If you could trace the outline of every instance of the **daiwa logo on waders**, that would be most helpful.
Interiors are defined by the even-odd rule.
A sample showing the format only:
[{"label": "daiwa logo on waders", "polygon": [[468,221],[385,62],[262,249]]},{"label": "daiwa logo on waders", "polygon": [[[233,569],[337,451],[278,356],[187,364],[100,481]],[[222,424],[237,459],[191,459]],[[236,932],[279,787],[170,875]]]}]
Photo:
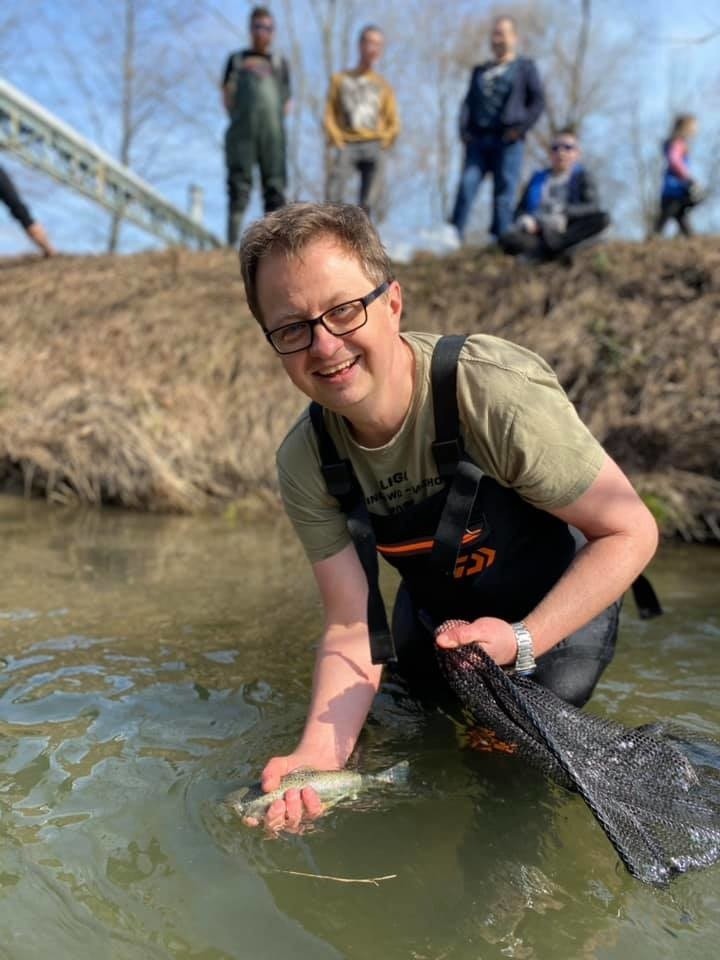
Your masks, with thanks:
[{"label": "daiwa logo on waders", "polygon": [[496,553],[494,549],[486,547],[482,547],[477,550],[469,554],[458,557],[454,570],[454,578],[459,579],[465,577],[473,576],[482,572],[494,564]]}]

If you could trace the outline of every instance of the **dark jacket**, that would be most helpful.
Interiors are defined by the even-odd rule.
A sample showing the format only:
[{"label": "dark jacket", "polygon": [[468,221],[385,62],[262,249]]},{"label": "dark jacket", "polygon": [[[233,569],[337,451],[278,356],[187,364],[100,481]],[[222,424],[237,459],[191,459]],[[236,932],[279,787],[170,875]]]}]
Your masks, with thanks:
[{"label": "dark jacket", "polygon": [[[568,201],[564,212],[568,220],[600,211],[599,199],[595,180],[582,164],[576,164],[571,174],[568,185]],[[544,184],[552,172],[549,167],[535,172],[525,186],[515,212],[516,219],[523,214],[534,215],[539,208]]]},{"label": "dark jacket", "polygon": [[[513,127],[518,130],[521,136],[525,135],[540,117],[545,105],[544,92],[535,63],[529,58],[520,57],[515,61],[512,88],[502,110],[499,134]],[[473,118],[477,113],[477,108],[482,97],[482,74],[494,65],[493,60],[473,67],[469,88],[461,108],[460,123],[460,134],[463,139],[470,138],[486,131],[479,130],[473,122]]]},{"label": "dark jacket", "polygon": [[9,176],[1,166],[0,169],[0,199],[8,208],[11,214],[20,224],[26,230],[35,222],[28,209],[20,197],[12,181]]}]

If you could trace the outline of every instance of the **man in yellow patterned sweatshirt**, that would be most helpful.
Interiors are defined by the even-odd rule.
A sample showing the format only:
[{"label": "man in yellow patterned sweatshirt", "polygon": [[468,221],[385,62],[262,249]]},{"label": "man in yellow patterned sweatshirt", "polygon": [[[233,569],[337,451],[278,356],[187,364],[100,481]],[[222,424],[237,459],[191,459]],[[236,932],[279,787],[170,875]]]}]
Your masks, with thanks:
[{"label": "man in yellow patterned sweatshirt", "polygon": [[359,39],[359,62],[357,68],[332,74],[324,118],[324,128],[329,142],[336,150],[332,158],[326,200],[342,202],[348,178],[357,170],[360,180],[358,204],[370,215],[377,215],[379,198],[382,189],[385,151],[394,143],[400,128],[395,95],[389,83],[373,69],[383,53],[384,37],[379,27],[370,24],[361,31]]}]

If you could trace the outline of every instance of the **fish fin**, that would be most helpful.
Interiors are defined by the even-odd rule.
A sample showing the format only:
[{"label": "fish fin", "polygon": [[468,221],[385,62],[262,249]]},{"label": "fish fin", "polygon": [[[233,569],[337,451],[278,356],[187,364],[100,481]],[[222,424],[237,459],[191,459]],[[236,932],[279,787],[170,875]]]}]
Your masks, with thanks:
[{"label": "fish fin", "polygon": [[408,761],[404,760],[394,765],[388,769],[375,775],[375,780],[385,783],[394,784],[404,784],[408,782],[410,765]]}]

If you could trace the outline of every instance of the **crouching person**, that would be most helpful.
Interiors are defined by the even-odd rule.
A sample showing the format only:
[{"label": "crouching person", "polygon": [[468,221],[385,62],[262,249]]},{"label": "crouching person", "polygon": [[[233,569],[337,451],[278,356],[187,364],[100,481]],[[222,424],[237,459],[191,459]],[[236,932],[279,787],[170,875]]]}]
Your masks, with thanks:
[{"label": "crouching person", "polygon": [[526,185],[517,208],[513,228],[499,239],[504,252],[513,255],[523,254],[533,258],[547,260],[565,253],[578,244],[602,232],[610,223],[608,214],[600,209],[596,185],[593,177],[580,161],[580,145],[573,131],[568,128],[557,133],[550,147],[550,167],[535,172]]}]

